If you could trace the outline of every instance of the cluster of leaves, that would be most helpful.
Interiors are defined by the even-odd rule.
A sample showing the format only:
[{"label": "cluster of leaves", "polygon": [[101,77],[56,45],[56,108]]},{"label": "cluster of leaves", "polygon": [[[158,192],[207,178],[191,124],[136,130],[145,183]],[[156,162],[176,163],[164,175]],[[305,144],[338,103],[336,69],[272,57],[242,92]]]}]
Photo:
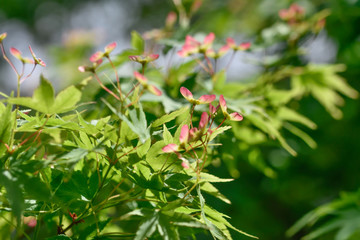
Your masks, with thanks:
[{"label": "cluster of leaves", "polygon": [[[342,193],[339,199],[337,199],[329,203],[322,205],[303,216],[303,217],[286,232],[289,237],[294,235],[302,229],[313,227],[315,229],[301,239],[307,240],[316,239],[320,237],[327,236],[326,234],[331,234],[328,236],[334,236],[334,240],[351,239],[358,239],[360,235],[359,225],[360,223],[360,217],[359,204],[360,196],[359,191],[352,193]],[[337,231],[336,235],[333,231]]]},{"label": "cluster of leaves", "polygon": [[[228,113],[226,102],[221,94],[217,108],[210,103],[216,99],[216,95],[204,95],[196,100],[188,89],[182,88],[181,92],[190,105],[183,101],[182,106],[178,109],[156,115],[149,109],[144,110],[146,97],[150,97],[151,101],[167,101],[178,107],[169,97],[162,99],[164,93],[144,76],[147,64],[157,59],[159,55],[131,55],[128,59],[140,63],[142,74],[136,71],[133,78],[129,78],[127,82],[120,82],[115,65],[110,58],[110,54],[116,46],[116,42],[105,47],[105,52],[98,52],[90,57],[93,66],[79,66],[80,72],[90,72],[104,91],[98,104],[80,104],[83,89],[86,85],[86,81],[76,86],[67,87],[56,95],[50,82],[41,75],[39,87],[35,90],[32,97],[21,97],[19,89],[16,96],[9,96],[2,94],[5,98],[0,106],[1,122],[1,170],[0,174],[1,194],[1,216],[11,228],[3,234],[12,234],[17,238],[35,239],[47,237],[51,239],[86,239],[94,237],[98,239],[124,238],[139,239],[155,238],[176,239],[197,234],[207,229],[215,239],[231,239],[230,228],[248,236],[252,236],[233,227],[227,220],[228,216],[217,211],[205,203],[204,193],[214,196],[227,203],[231,203],[212,183],[227,182],[233,179],[222,179],[206,172],[206,167],[212,162],[211,154],[218,145],[213,143],[216,136],[229,129],[229,126],[220,126],[227,120],[242,121],[242,116],[238,113]],[[24,57],[18,52],[11,51],[23,64],[20,74],[6,54],[3,44],[6,34],[2,34],[1,45],[4,57],[15,70],[20,88],[26,64],[33,64],[35,68],[39,61],[33,53],[34,61],[23,61]],[[117,81],[106,86],[97,72],[106,57]],[[203,113],[198,128],[194,127],[195,115],[195,107],[200,104],[211,104]],[[133,52],[144,52],[144,41],[137,33],[133,33]]]},{"label": "cluster of leaves", "polygon": [[[124,51],[114,56],[110,56],[117,43],[108,44],[103,52],[97,52],[90,57],[91,65],[78,67],[78,71],[90,73],[100,87],[100,91],[87,95],[89,78],[78,84],[68,87],[56,95],[50,82],[43,77],[31,98],[20,96],[20,84],[33,73],[24,76],[24,65],[46,65],[32,52],[33,60],[21,57],[21,53],[11,51],[23,64],[23,69],[18,72],[7,56],[3,46],[6,34],[0,35],[0,45],[4,57],[14,69],[18,82],[17,96],[2,94],[5,98],[0,105],[1,210],[0,215],[8,225],[3,225],[4,234],[11,234],[19,238],[35,239],[47,237],[51,239],[177,239],[193,237],[202,232],[209,232],[214,239],[232,239],[229,229],[254,237],[232,226],[226,216],[207,204],[204,198],[213,196],[230,205],[230,200],[223,195],[214,184],[233,180],[220,178],[207,172],[206,167],[220,159],[227,163],[231,176],[238,177],[237,161],[245,159],[269,177],[275,176],[275,171],[265,163],[259,146],[278,143],[293,156],[296,152],[283,135],[285,130],[300,138],[312,148],[317,144],[301,127],[316,128],[315,123],[297,111],[293,104],[309,94],[319,101],[334,118],[341,118],[341,112],[338,107],[344,101],[339,93],[355,98],[358,94],[337,73],[343,70],[343,66],[309,64],[302,59],[303,53],[302,45],[306,39],[318,33],[324,25],[328,11],[323,11],[308,19],[301,7],[294,5],[280,12],[280,21],[262,32],[253,45],[247,42],[236,44],[234,38],[227,38],[225,45],[219,46],[214,33],[189,36],[191,18],[201,5],[201,1],[195,1],[189,8],[185,8],[180,1],[174,1],[177,11],[169,14],[163,29],[156,29],[143,35],[150,46],[163,47],[164,57],[171,59],[176,56],[186,59],[181,63],[162,70],[155,65],[159,55],[145,48],[145,39],[133,31],[131,42],[133,49]],[[257,63],[263,68],[260,75],[248,82],[227,82],[227,69],[236,54],[242,51],[266,51],[274,48],[278,49],[271,55],[267,55]],[[139,69],[130,77],[118,77],[118,68],[129,63],[130,59]],[[224,69],[218,69],[222,61],[230,61]],[[212,105],[218,95],[219,104]],[[81,102],[85,97],[92,102]],[[224,56],[231,53],[230,60]],[[199,120],[198,128],[193,126]]]}]

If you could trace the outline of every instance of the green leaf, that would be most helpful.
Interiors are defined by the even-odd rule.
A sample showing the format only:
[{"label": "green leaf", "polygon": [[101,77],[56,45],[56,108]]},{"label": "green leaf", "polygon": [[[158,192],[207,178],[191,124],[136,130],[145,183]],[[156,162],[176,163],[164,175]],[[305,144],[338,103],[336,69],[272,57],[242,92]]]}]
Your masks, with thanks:
[{"label": "green leaf", "polygon": [[[171,164],[175,161],[179,161],[175,154],[168,155],[166,154],[160,154],[163,153],[161,149],[166,145],[164,141],[162,140],[161,140],[156,142],[156,143],[152,145],[146,155],[146,162],[152,167],[154,171],[159,171],[163,166],[165,162],[168,164],[163,167],[168,167],[166,166]],[[174,168],[176,168],[176,165],[173,165]]]},{"label": "green leaf", "polygon": [[[258,239],[258,237],[251,235],[247,233],[236,228],[229,223],[224,217],[229,218],[228,216],[217,211],[207,206],[205,206],[204,209],[205,213],[211,218],[213,219],[213,223],[219,227],[221,229],[223,228],[219,226],[224,226],[228,228],[232,229],[248,237],[254,238]],[[221,224],[218,224],[219,223]]]},{"label": "green leaf", "polygon": [[21,105],[35,110],[42,113],[49,114],[62,113],[67,111],[72,110],[81,97],[81,92],[73,86],[71,86],[59,93],[55,100],[54,95],[54,90],[50,82],[41,75],[39,87],[34,91],[32,98],[27,97],[13,98],[8,98],[7,100],[9,103]]},{"label": "green leaf", "polygon": [[264,132],[269,134],[272,137],[276,138],[284,149],[288,151],[291,155],[295,156],[297,155],[296,151],[292,148],[291,147],[282,136],[276,127],[274,121],[271,121],[271,119],[268,119],[268,121],[266,121],[261,117],[257,114],[252,114],[247,116],[247,119],[251,121],[253,124]]},{"label": "green leaf", "polygon": [[[229,182],[235,180],[233,179],[223,179],[213,175],[207,173],[201,172],[200,175],[199,183],[200,181],[200,183],[205,182]],[[195,177],[196,175],[196,173],[192,173],[188,175],[191,175]]]},{"label": "green leaf", "polygon": [[343,94],[353,99],[354,99],[358,98],[359,94],[358,92],[349,85],[347,84],[345,80],[338,75],[337,74],[333,74],[330,78],[330,75],[328,78],[328,82],[329,86],[330,86]]},{"label": "green leaf", "polygon": [[128,109],[129,115],[129,120],[126,116],[119,112],[106,101],[103,98],[103,102],[109,107],[111,111],[115,114],[128,125],[131,130],[138,135],[141,142],[144,143],[149,137],[150,139],[150,131],[147,127],[147,123],[145,114],[142,107],[140,103],[139,104],[139,108]]},{"label": "green leaf", "polygon": [[50,189],[48,189],[47,185],[42,181],[41,181],[39,177],[31,177],[27,175],[23,174],[22,173],[19,177],[19,183],[21,183],[24,187],[25,192],[27,193],[27,197],[30,198],[35,199],[38,201],[49,201],[50,199]]},{"label": "green leaf", "polygon": [[55,101],[52,107],[53,112],[60,113],[66,112],[74,109],[76,105],[80,100],[82,95],[80,90],[79,90],[74,86],[70,86],[62,91],[56,96]]},{"label": "green leaf", "polygon": [[95,170],[90,177],[88,187],[89,199],[93,199],[96,193],[98,188],[99,188],[99,177],[97,172]]},{"label": "green leaf", "polygon": [[223,91],[223,87],[226,81],[226,71],[224,70],[222,70],[218,72],[212,77],[212,80],[215,91],[219,91],[219,92]]},{"label": "green leaf", "polygon": [[240,140],[245,142],[251,145],[254,145],[265,142],[267,137],[266,136],[263,132],[258,129],[250,128],[249,126],[245,126],[240,124],[238,124],[235,122],[231,123],[233,131],[235,137]]},{"label": "green leaf", "polygon": [[13,213],[17,219],[18,223],[18,225],[20,224],[21,220],[22,213],[24,209],[24,200],[23,193],[17,178],[10,171],[6,170],[2,170],[1,172],[0,170],[0,185],[4,186],[6,190],[7,194],[6,195],[10,204]]},{"label": "green leaf", "polygon": [[87,176],[86,176],[80,171],[76,171],[72,174],[71,179],[71,181],[77,190],[78,193],[82,196],[89,200],[91,199],[91,195],[93,194],[90,194]]},{"label": "green leaf", "polygon": [[139,217],[143,217],[144,215],[143,211],[140,209],[136,209],[123,215],[119,218],[119,221],[128,220],[132,220],[130,219],[134,216]]},{"label": "green leaf", "polygon": [[171,134],[168,130],[165,124],[163,126],[163,137],[165,144],[168,144],[173,143],[173,138]]},{"label": "green leaf", "polygon": [[212,132],[210,136],[209,141],[212,141],[215,137],[224,132],[232,128],[230,127],[232,126],[226,126],[224,127],[220,127],[216,129]]},{"label": "green leaf", "polygon": [[50,110],[54,103],[54,90],[50,82],[46,79],[45,79],[43,75],[41,75],[40,80],[40,84],[38,88],[34,91],[33,98],[32,98],[34,102],[42,106],[42,107],[47,110],[43,112],[46,113],[50,112]]},{"label": "green leaf", "polygon": [[128,140],[133,140],[137,138],[139,136],[134,132],[133,132],[131,128],[130,128],[126,122],[122,122],[121,127],[121,131],[120,140],[121,142],[125,142],[126,138]]},{"label": "green leaf", "polygon": [[333,118],[337,119],[341,119],[343,115],[342,111],[337,107],[343,105],[344,101],[342,97],[335,91],[327,88],[314,86],[312,88],[312,94],[316,100],[317,99],[320,102],[331,115]]},{"label": "green leaf", "polygon": [[142,54],[144,51],[144,41],[140,34],[138,32],[134,31],[132,31],[131,34],[131,46],[139,52],[139,54]]},{"label": "green leaf", "polygon": [[90,237],[95,237],[97,234],[97,229],[98,227],[100,233],[111,220],[111,218],[107,218],[109,219],[102,221],[98,221],[98,222],[91,225],[87,227],[83,230],[82,230],[80,234],[79,239],[90,239]]},{"label": "green leaf", "polygon": [[[236,112],[243,113],[247,116],[256,113],[261,115],[262,116],[267,117],[267,114],[264,108],[259,106],[260,105],[263,98],[262,96],[258,97],[250,97],[237,99],[236,100],[232,99],[226,99],[228,108]],[[236,91],[236,96],[233,98],[237,98],[238,94]],[[236,89],[238,88],[236,87],[232,87]]]},{"label": "green leaf", "polygon": [[175,227],[173,223],[173,219],[168,217],[168,216],[163,214],[159,214],[159,217],[158,231],[163,240],[179,240],[180,238],[179,234],[176,227]]},{"label": "green leaf", "polygon": [[86,130],[84,131],[88,134],[90,134],[94,135],[98,133],[99,131],[96,126],[93,125],[89,123],[84,120],[80,113],[77,112],[78,118],[80,125],[84,128],[80,130]]},{"label": "green leaf", "polygon": [[80,148],[75,148],[77,149],[74,149],[59,158],[61,159],[57,161],[58,164],[65,163],[75,163],[79,161],[88,154],[88,150]]},{"label": "green leaf", "polygon": [[248,160],[251,165],[260,171],[264,173],[263,174],[270,178],[274,178],[278,175],[277,174],[273,169],[269,167],[262,155],[260,148],[252,148],[248,153]]},{"label": "green leaf", "polygon": [[[357,206],[359,199],[359,192],[353,193],[343,193],[340,198],[316,208],[305,215],[295,223],[292,227],[287,230],[286,235],[289,237],[293,236],[303,228],[307,226],[311,226],[313,225],[322,218],[329,215],[333,215],[341,209],[350,206],[356,206],[356,210],[358,211]],[[354,220],[349,220],[352,222]],[[358,215],[360,214],[355,214]],[[323,230],[318,230],[321,231]]]},{"label": "green leaf", "polygon": [[188,112],[189,108],[188,107],[184,107],[168,114],[164,115],[160,118],[154,121],[150,126],[154,128],[162,125],[165,123],[169,122],[173,120],[177,117]]},{"label": "green leaf", "polygon": [[206,225],[209,227],[210,232],[214,238],[222,240],[225,240],[232,239],[231,236],[228,235],[228,236],[216,226],[206,217],[205,210],[205,200],[201,194],[200,185],[199,185],[195,188],[197,188],[197,191],[200,202],[201,210],[201,216]]},{"label": "green leaf", "polygon": [[284,128],[288,129],[289,131],[303,140],[309,147],[313,148],[313,149],[317,147],[317,143],[306,133],[293,125],[289,123],[284,123]]},{"label": "green leaf", "polygon": [[134,240],[145,240],[146,238],[151,236],[155,231],[158,224],[158,216],[157,212],[153,212],[153,214],[149,216],[144,220],[141,223],[136,233]]},{"label": "green leaf", "polygon": [[59,235],[52,237],[46,239],[48,240],[73,240],[71,238],[63,234]]},{"label": "green leaf", "polygon": [[[301,239],[306,240],[310,240],[315,239],[323,235],[336,229],[341,227],[344,223],[343,222],[335,221],[331,221],[327,223],[326,223],[320,227],[310,233],[306,235]],[[333,238],[336,240],[345,240],[350,238]],[[357,226],[358,228],[358,225]]]},{"label": "green leaf", "polygon": [[338,107],[344,104],[344,99],[340,96],[339,92],[349,97],[354,98],[358,98],[358,92],[347,84],[336,72],[345,71],[344,65],[314,65],[310,64],[303,68],[301,74],[292,76],[291,84],[293,89],[296,94],[301,96],[306,94],[311,93],[313,97],[319,101],[331,115],[334,119],[340,119],[342,116],[342,112]]},{"label": "green leaf", "polygon": [[172,202],[165,207],[161,209],[161,213],[160,217],[161,216],[167,215],[166,216],[169,220],[170,223],[171,221],[174,225],[179,226],[194,228],[201,228],[209,230],[208,229],[208,227],[190,214],[191,213],[199,211],[199,210],[192,211],[190,212],[183,213],[179,212],[182,211],[182,207],[179,206],[184,203],[184,200],[180,199],[175,203],[178,203],[170,207],[168,206],[175,202]]},{"label": "green leaf", "polygon": [[151,138],[147,139],[145,143],[142,144],[140,141],[138,142],[137,153],[140,158],[143,158],[147,153],[151,145],[151,139],[149,139]]},{"label": "green leaf", "polygon": [[277,106],[283,105],[288,103],[294,96],[295,95],[294,91],[284,90],[277,89],[275,88],[271,88],[267,93],[267,98],[271,101],[272,105]]},{"label": "green leaf", "polygon": [[86,149],[91,150],[95,147],[92,143],[89,137],[86,133],[82,132],[79,132],[80,137],[81,141],[85,144],[86,148]]},{"label": "green leaf", "polygon": [[12,106],[13,105],[9,104],[5,107],[1,102],[0,105],[0,140],[1,138],[0,147],[0,157],[2,154],[6,149],[5,145],[3,144],[10,144],[11,130],[13,126],[14,120],[14,113],[12,113]]},{"label": "green leaf", "polygon": [[223,201],[228,204],[231,204],[231,201],[226,197],[222,194],[221,194],[217,188],[210,183],[209,182],[205,182],[200,185],[201,186],[201,190]]},{"label": "green leaf", "polygon": [[278,117],[283,120],[291,121],[300,123],[310,128],[311,129],[316,129],[316,127],[317,127],[315,123],[306,117],[289,108],[285,107],[282,107],[278,109],[277,115]]},{"label": "green leaf", "polygon": [[149,188],[155,190],[161,191],[164,187],[164,175],[160,172],[161,173],[156,173],[151,176],[149,183]]}]

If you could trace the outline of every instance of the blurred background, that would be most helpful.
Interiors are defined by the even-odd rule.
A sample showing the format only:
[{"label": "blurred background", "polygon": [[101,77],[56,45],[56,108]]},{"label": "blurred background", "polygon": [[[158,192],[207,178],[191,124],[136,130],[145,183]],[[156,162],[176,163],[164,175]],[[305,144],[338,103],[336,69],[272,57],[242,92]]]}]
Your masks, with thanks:
[{"label": "blurred background", "polygon": [[[239,171],[238,178],[233,182],[217,186],[232,202],[231,206],[210,198],[208,201],[220,211],[232,216],[231,222],[235,227],[257,236],[264,240],[286,239],[285,233],[298,219],[311,210],[338,197],[341,191],[358,191],[360,180],[360,137],[360,105],[358,100],[347,99],[343,109],[343,118],[335,121],[319,103],[309,97],[300,101],[300,111],[317,124],[318,129],[305,131],[318,143],[317,149],[312,149],[299,141],[295,143],[298,153],[298,157],[292,157],[282,149],[272,150],[265,160],[276,173],[276,177],[269,178],[246,161],[237,161]],[[47,64],[46,68],[38,67],[33,75],[22,86],[22,95],[30,95],[38,82],[38,78],[41,72],[53,82],[58,90],[70,84],[81,81],[82,75],[76,70],[79,65],[88,63],[87,57],[93,52],[102,48],[111,41],[118,42],[117,53],[130,47],[130,31],[135,30],[141,33],[156,28],[162,28],[167,14],[175,8],[172,0],[97,1],[85,0],[70,1],[58,0],[0,0],[0,33],[8,32],[4,48],[16,47],[26,56],[30,56],[27,46],[30,44],[38,57],[42,58]],[[342,63],[347,66],[346,71],[341,74],[353,88],[360,91],[360,0],[315,0],[313,1],[296,1],[310,14],[323,9],[330,9],[331,14],[327,19],[325,28],[318,36],[307,43],[307,60],[316,63]],[[278,21],[278,11],[288,6],[295,1],[279,0],[204,0],[202,5],[191,24],[194,31],[213,32],[222,39],[230,36],[252,41],[263,29]],[[242,54],[230,70],[230,80],[246,79],[256,75],[259,69],[247,59],[257,56]],[[16,76],[2,58],[0,64],[0,91],[8,94],[16,88]],[[228,169],[221,164],[216,170],[221,177],[229,177]],[[305,232],[300,232],[290,239],[299,239]],[[234,234],[234,239],[246,239],[246,237]],[[125,66],[122,74],[132,73]],[[332,235],[325,235],[322,239],[333,239]]]}]

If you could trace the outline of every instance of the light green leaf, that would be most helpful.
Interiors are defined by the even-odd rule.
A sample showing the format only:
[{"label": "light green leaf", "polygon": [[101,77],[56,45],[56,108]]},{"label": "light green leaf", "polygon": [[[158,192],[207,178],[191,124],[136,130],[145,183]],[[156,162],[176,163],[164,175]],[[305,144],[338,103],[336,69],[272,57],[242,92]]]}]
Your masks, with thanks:
[{"label": "light green leaf", "polygon": [[140,158],[143,158],[147,153],[151,145],[151,139],[149,139],[151,138],[147,139],[145,143],[142,144],[140,141],[138,142],[137,153]]},{"label": "light green leaf", "polygon": [[126,123],[131,130],[138,135],[141,142],[144,143],[149,137],[150,139],[150,131],[148,127],[147,129],[147,123],[144,111],[140,103],[139,102],[139,107],[140,108],[128,109],[130,119],[129,120],[126,116],[119,112],[106,101],[106,100],[102,99],[104,103],[108,106],[110,110]]},{"label": "light green leaf", "polygon": [[132,47],[138,51],[139,53],[140,54],[144,52],[144,41],[140,34],[138,32],[134,31],[132,31],[131,34],[131,43]]},{"label": "light green leaf", "polygon": [[329,203],[323,205],[317,208],[306,214],[300,219],[290,228],[287,230],[286,234],[289,238],[290,237],[294,235],[306,226],[310,226],[314,225],[317,221],[325,216],[330,215],[332,215],[339,210],[339,209],[344,208],[347,206],[351,206],[356,205],[356,204],[359,200],[359,196],[357,192],[354,193],[343,193],[340,198],[333,201]]},{"label": "light green leaf", "polygon": [[254,145],[265,142],[266,140],[266,136],[263,132],[258,129],[250,128],[249,126],[245,126],[240,124],[238,124],[235,122],[234,122],[230,125],[232,125],[234,136],[238,139],[247,143],[251,145]]},{"label": "light green leaf", "polygon": [[[228,216],[217,211],[207,206],[205,206],[204,209],[206,215],[213,219],[213,223],[218,226],[221,230],[223,230],[221,226],[224,225],[224,226],[232,229],[244,235],[249,237],[258,239],[258,237],[251,235],[247,233],[236,228],[229,223],[224,217],[229,218]],[[216,223],[220,223],[219,225]]]},{"label": "light green leaf", "polygon": [[289,123],[284,123],[284,128],[288,129],[289,131],[303,140],[309,147],[313,148],[313,149],[317,147],[317,143],[307,134],[303,131],[293,125]]},{"label": "light green leaf", "polygon": [[144,214],[141,209],[136,209],[123,215],[119,218],[119,221],[127,220],[132,219],[130,218],[134,216],[143,217],[144,215]]},{"label": "light green leaf", "polygon": [[223,91],[223,87],[226,81],[226,71],[224,70],[222,70],[218,72],[212,77],[212,80],[215,91],[219,91],[219,92]]},{"label": "light green leaf", "polygon": [[0,142],[0,157],[2,154],[6,149],[5,145],[3,144],[9,144],[11,134],[11,130],[13,126],[15,114],[13,113],[12,112],[12,104],[9,104],[5,107],[1,102],[0,105],[0,138],[2,142],[1,144]]},{"label": "light green leaf", "polygon": [[61,113],[72,110],[81,97],[81,92],[73,86],[71,86],[60,92],[56,98],[54,98],[54,90],[50,82],[41,75],[39,87],[34,91],[32,98],[27,97],[13,98],[8,98],[7,100],[9,103],[21,105],[35,110],[46,114],[50,114]]},{"label": "light green leaf", "polygon": [[84,132],[81,132],[80,130],[79,134],[81,142],[84,144],[84,148],[88,150],[92,150],[94,147],[88,135]]},{"label": "light green leaf", "polygon": [[40,84],[38,88],[35,90],[32,98],[28,97],[13,98],[9,98],[6,100],[10,103],[24,106],[46,114],[51,114],[51,107],[53,106],[54,102],[54,90],[50,82],[47,80],[42,76],[41,77]]},{"label": "light green leaf", "polygon": [[88,150],[80,148],[75,148],[77,149],[74,149],[68,153],[62,156],[57,162],[58,164],[65,163],[74,163],[79,161],[88,154]]},{"label": "light green leaf", "polygon": [[220,127],[213,131],[210,136],[209,141],[212,141],[215,137],[224,132],[232,128],[230,127],[232,126],[226,126],[224,127]]},{"label": "light green leaf", "polygon": [[294,156],[298,155],[297,154],[296,151],[292,148],[291,147],[282,136],[278,130],[275,126],[275,122],[272,121],[271,122],[269,118],[266,122],[263,118],[256,114],[252,114],[247,116],[247,119],[251,121],[253,124],[264,132],[269,134],[272,137],[277,139],[283,148],[287,150],[288,152]]},{"label": "light green leaf", "polygon": [[344,100],[339,93],[341,93],[349,97],[354,98],[358,98],[358,92],[347,84],[336,72],[344,71],[345,69],[344,65],[314,65],[310,64],[302,69],[303,70],[301,74],[292,76],[292,80],[291,83],[295,93],[300,96],[310,93],[315,98],[319,101],[331,115],[334,119],[339,119],[342,117],[342,113],[338,106],[343,106]]},{"label": "light green leaf", "polygon": [[[201,172],[200,175],[199,183],[200,181],[200,183],[205,182],[230,182],[234,180],[235,179],[223,179],[208,173]],[[196,175],[196,173],[192,173],[189,175],[191,175],[195,177]]]},{"label": "light green leaf", "polygon": [[205,210],[205,200],[201,194],[200,185],[199,185],[195,188],[197,188],[197,191],[200,202],[201,210],[201,216],[206,225],[209,227],[210,232],[214,238],[222,240],[231,240],[232,238],[228,236],[216,226],[206,217]]},{"label": "light green leaf", "polygon": [[248,160],[251,165],[256,168],[260,171],[264,173],[264,175],[271,178],[275,178],[277,175],[277,174],[274,170],[270,168],[263,157],[261,152],[259,148],[254,148],[250,150],[248,154]]},{"label": "light green leaf", "polygon": [[158,141],[150,147],[149,152],[148,150],[146,158],[149,159],[155,157],[161,153],[162,151],[161,152],[162,147],[164,147],[166,145],[164,141],[163,140],[159,140],[161,141]]},{"label": "light green leaf", "polygon": [[164,115],[160,118],[154,121],[151,125],[151,127],[157,127],[163,125],[163,124],[173,120],[180,115],[187,113],[189,108],[188,107],[184,107],[168,114]]},{"label": "light green leaf", "polygon": [[[334,222],[330,222],[323,225],[314,231],[306,235],[301,239],[305,240],[310,240],[315,239],[319,237],[324,234],[334,230],[342,226],[343,222],[336,221]],[[338,239],[334,238],[334,239],[339,240],[345,240],[348,238],[344,238]]]},{"label": "light green leaf", "polygon": [[231,201],[226,197],[222,194],[221,194],[217,188],[210,183],[208,182],[204,182],[199,186],[201,186],[201,190],[223,201],[228,204],[231,204]]},{"label": "light green leaf", "polygon": [[316,129],[316,127],[317,127],[315,123],[306,117],[289,108],[285,107],[282,107],[278,109],[277,115],[278,117],[283,120],[291,121],[300,123],[310,128],[311,129]]},{"label": "light green leaf", "polygon": [[336,74],[335,74],[328,78],[328,84],[335,89],[341,93],[349,97],[354,99],[358,98],[359,94],[358,92],[349,85],[347,84],[345,80],[338,75]]},{"label": "light green leaf", "polygon": [[275,88],[271,88],[267,93],[267,97],[271,102],[273,105],[277,106],[287,104],[295,95],[296,94],[292,91],[286,90],[280,90]]},{"label": "light green leaf", "polygon": [[313,86],[311,91],[313,96],[320,102],[331,115],[333,118],[337,119],[341,119],[343,115],[342,111],[338,108],[338,106],[342,106],[344,103],[344,99],[335,91],[331,89],[322,87],[314,86]]},{"label": "light green leaf", "polygon": [[93,125],[89,123],[84,120],[80,113],[77,112],[78,118],[80,125],[84,128],[80,130],[85,130],[86,133],[94,135],[98,133],[99,132],[96,126]]},{"label": "light green leaf", "polygon": [[126,122],[122,122],[121,127],[120,141],[123,142],[125,141],[125,139],[129,140],[133,140],[137,138],[139,136],[134,132],[133,132]]},{"label": "light green leaf", "polygon": [[[265,113],[265,109],[259,106],[262,103],[256,103],[262,101],[264,97],[260,96],[261,97],[252,97],[236,99],[237,100],[233,99],[226,98],[227,105],[229,109],[233,111],[238,112],[247,116],[256,113],[260,114],[262,116],[266,117],[268,116],[266,112]],[[238,88],[236,87],[232,87],[236,89]]]},{"label": "light green leaf", "polygon": [[62,91],[56,96],[54,104],[51,107],[54,113],[61,113],[73,110],[76,105],[80,100],[82,95],[80,90],[79,90],[74,86],[70,86]]},{"label": "light green leaf", "polygon": [[[154,171],[156,171],[160,170],[163,166],[165,162],[167,163],[164,167],[166,168],[167,166],[177,160],[179,161],[176,155],[172,154],[168,155],[169,154],[160,154],[163,153],[161,149],[166,145],[164,141],[162,140],[161,140],[156,142],[156,143],[152,145],[146,155],[146,162],[152,167]],[[175,168],[176,168],[176,165],[171,166]]]},{"label": "light green leaf", "polygon": [[41,75],[40,80],[40,84],[38,88],[34,91],[33,98],[32,98],[34,102],[40,105],[42,105],[43,108],[46,109],[46,113],[50,112],[50,110],[54,103],[54,90],[50,82],[46,79],[45,79],[43,75]]},{"label": "light green leaf", "polygon": [[168,144],[173,143],[173,138],[171,134],[168,130],[165,124],[163,126],[163,137],[165,144]]}]

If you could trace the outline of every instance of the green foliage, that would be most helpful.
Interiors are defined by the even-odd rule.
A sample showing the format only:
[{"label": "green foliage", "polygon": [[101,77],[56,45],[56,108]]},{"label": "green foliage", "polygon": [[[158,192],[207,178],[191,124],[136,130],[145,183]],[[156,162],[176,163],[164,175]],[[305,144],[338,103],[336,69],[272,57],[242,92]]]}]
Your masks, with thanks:
[{"label": "green foliage", "polygon": [[[311,227],[315,229],[303,237],[304,240],[318,239],[320,237],[328,233],[336,231],[333,238],[337,240],[356,239],[359,235],[360,213],[358,208],[359,196],[359,192],[355,192],[353,193],[342,193],[339,199],[337,199],[329,203],[323,205],[311,211],[304,216],[287,231],[287,236],[292,236],[305,227]],[[330,218],[321,224],[321,220],[330,216]]]},{"label": "green foliage", "polygon": [[48,80],[47,80],[41,75],[39,87],[35,90],[32,98],[25,97],[15,98],[9,98],[8,101],[9,103],[21,105],[46,114],[57,114],[69,111],[74,109],[77,102],[80,101],[81,96],[81,92],[75,87],[71,86],[60,92],[55,99],[54,94],[54,90],[52,86]]}]

